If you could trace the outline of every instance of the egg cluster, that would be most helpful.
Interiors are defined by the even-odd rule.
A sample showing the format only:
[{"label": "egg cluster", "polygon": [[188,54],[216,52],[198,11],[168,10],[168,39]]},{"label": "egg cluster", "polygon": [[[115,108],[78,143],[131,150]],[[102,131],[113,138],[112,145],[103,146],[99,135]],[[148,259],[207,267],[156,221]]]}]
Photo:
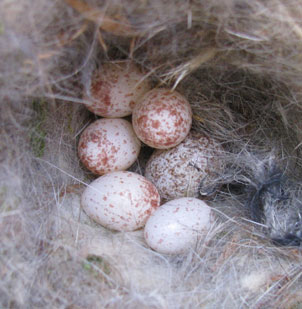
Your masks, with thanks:
[{"label": "egg cluster", "polygon": [[[93,181],[85,190],[81,199],[82,208],[94,221],[110,229],[120,231],[131,231],[144,227],[144,234],[146,242],[151,248],[161,253],[172,254],[182,253],[195,246],[198,240],[208,232],[214,219],[213,212],[205,202],[197,198],[202,184],[207,187],[222,170],[224,165],[216,158],[222,151],[218,144],[206,137],[190,131],[192,122],[192,113],[190,105],[186,98],[176,91],[160,88],[151,89],[150,82],[140,70],[130,60],[106,64],[94,74],[90,84],[84,95],[85,104],[90,111],[102,117],[91,124],[84,130],[79,140],[78,149],[79,158],[85,167],[100,177]],[[142,142],[156,149],[147,163],[145,177],[126,170],[137,160]],[[128,120],[121,118],[132,114],[132,125]],[[160,206],[160,198],[167,203]]]}]

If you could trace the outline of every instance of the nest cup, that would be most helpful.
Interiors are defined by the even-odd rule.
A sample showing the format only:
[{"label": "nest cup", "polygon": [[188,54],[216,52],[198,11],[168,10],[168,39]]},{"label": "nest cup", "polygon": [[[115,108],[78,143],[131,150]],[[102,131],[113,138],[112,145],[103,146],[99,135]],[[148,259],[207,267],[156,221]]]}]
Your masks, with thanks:
[{"label": "nest cup", "polygon": [[[293,199],[293,213],[300,210],[301,142],[301,53],[301,9],[298,1],[212,1],[205,3],[198,1],[95,1],[69,0],[61,1],[39,0],[11,1],[5,0],[0,2],[0,86],[1,148],[0,217],[1,242],[0,251],[0,307],[7,308],[216,308],[297,308],[301,302],[301,254],[299,248],[276,246],[271,242],[266,220],[255,222],[246,204],[252,192],[245,187],[259,191],[265,180],[265,170],[277,165],[281,174],[291,179],[287,192]],[[81,209],[80,197],[84,189],[96,176],[82,166],[77,155],[78,140],[82,131],[98,117],[87,110],[83,93],[87,90],[94,71],[101,70],[104,63],[131,59],[151,81],[152,87],[174,88],[189,100],[193,114],[192,129],[221,145],[226,170],[216,176],[213,186],[218,189],[207,201],[218,216],[213,227],[199,243],[187,253],[174,256],[159,254],[147,247],[141,230],[121,233],[108,230],[90,220]],[[144,145],[137,161],[129,170],[142,174],[153,150]]]}]

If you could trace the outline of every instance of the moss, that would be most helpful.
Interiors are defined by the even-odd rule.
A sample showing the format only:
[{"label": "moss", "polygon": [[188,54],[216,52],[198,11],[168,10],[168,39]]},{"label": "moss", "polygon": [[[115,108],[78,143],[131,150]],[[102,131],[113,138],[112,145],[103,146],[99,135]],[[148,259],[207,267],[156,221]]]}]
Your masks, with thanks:
[{"label": "moss", "polygon": [[73,119],[72,114],[69,114],[68,116],[67,123],[67,127],[68,131],[70,134],[74,134],[74,132],[72,122]]},{"label": "moss", "polygon": [[291,309],[302,309],[302,302],[300,302],[296,304],[293,306],[289,308]]},{"label": "moss", "polygon": [[32,133],[30,141],[32,150],[36,158],[37,157],[42,157],[44,153],[45,145],[45,138],[46,134],[43,132],[38,132],[36,131]]},{"label": "moss", "polygon": [[88,261],[83,263],[83,268],[96,274],[98,273],[95,267],[93,267],[93,265],[100,269],[107,275],[111,274],[111,270],[108,262],[100,256],[93,255],[89,255],[86,259]]},{"label": "moss", "polygon": [[4,200],[7,194],[7,190],[8,191],[6,186],[4,185],[0,187],[0,202]]},{"label": "moss", "polygon": [[112,274],[112,270],[109,263],[102,257],[100,256],[93,255],[89,255],[86,259],[86,260],[82,262],[82,266],[84,270],[88,272],[90,276],[98,281],[104,282],[107,286],[111,288],[113,287],[112,283],[110,279],[108,281],[108,279]]},{"label": "moss", "polygon": [[3,212],[7,212],[12,211],[17,209],[21,202],[21,199],[16,195],[12,195],[11,192],[9,192],[7,187],[5,185],[0,187],[0,210]]},{"label": "moss", "polygon": [[87,271],[92,276],[97,279],[106,282],[109,286],[111,284],[106,280],[106,275],[110,275],[111,273],[111,269],[109,264],[103,257],[94,255],[89,255],[86,259],[82,264],[83,269]]},{"label": "moss", "polygon": [[32,123],[32,125],[30,131],[30,143],[31,149],[35,157],[41,157],[44,155],[45,147],[46,132],[44,128],[47,110],[46,103],[42,100],[40,101],[33,101],[32,106],[33,109],[36,114],[35,118]]}]

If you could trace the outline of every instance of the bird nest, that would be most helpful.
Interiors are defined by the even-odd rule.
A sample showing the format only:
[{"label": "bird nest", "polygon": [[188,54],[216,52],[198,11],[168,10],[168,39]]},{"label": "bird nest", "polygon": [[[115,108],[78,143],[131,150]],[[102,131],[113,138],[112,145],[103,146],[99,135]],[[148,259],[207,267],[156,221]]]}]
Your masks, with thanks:
[{"label": "bird nest", "polygon": [[[213,1],[79,0],[52,1],[48,0],[3,0],[0,4],[0,58],[1,140],[0,225],[1,235],[0,258],[0,308],[245,308],[297,308],[302,303],[300,234],[302,206],[300,177],[302,169],[300,156],[302,136],[301,120],[302,48],[301,6],[298,0],[283,2],[278,0],[258,1],[217,0]],[[77,155],[78,138],[85,127],[97,118],[85,108],[83,92],[96,68],[101,70],[104,63],[129,59],[143,70],[153,85],[175,89],[189,100],[193,113],[192,129],[220,144],[224,155],[225,171],[215,177],[216,193],[205,198],[217,215],[215,223],[204,239],[188,252],[177,255],[163,255],[147,247],[141,230],[115,233],[91,221],[81,209],[80,198],[84,188],[97,177],[82,166]],[[152,150],[144,145],[137,161],[129,170],[142,174]],[[293,223],[296,227],[297,242],[291,241]]]}]

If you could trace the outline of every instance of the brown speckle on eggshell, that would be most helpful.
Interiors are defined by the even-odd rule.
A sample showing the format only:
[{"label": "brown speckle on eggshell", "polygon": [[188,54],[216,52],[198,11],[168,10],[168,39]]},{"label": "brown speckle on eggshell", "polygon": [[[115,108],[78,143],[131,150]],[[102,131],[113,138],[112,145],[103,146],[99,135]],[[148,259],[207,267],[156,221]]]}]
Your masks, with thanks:
[{"label": "brown speckle on eggshell", "polygon": [[184,141],[174,148],[167,150],[156,150],[152,155],[147,163],[145,173],[145,177],[154,183],[163,199],[168,200],[183,197],[197,197],[199,194],[199,190],[205,191],[210,187],[215,186],[215,180],[224,171],[223,155],[223,151],[219,144],[207,137],[195,132],[191,132]]},{"label": "brown speckle on eggshell", "polygon": [[215,218],[211,209],[204,201],[194,198],[180,198],[167,202],[156,210],[147,221],[144,231],[144,235],[146,242],[150,247],[158,252],[166,254],[178,254],[183,253],[195,247],[199,239],[205,238],[207,234],[211,229]]},{"label": "brown speckle on eggshell", "polygon": [[148,80],[135,64],[130,61],[119,61],[121,62],[106,63],[96,72],[93,75],[90,88],[85,94],[83,99],[86,103],[86,107],[92,112],[100,116],[110,118],[123,117],[131,114],[134,107],[139,98],[143,96],[146,92],[150,90],[150,84]]},{"label": "brown speckle on eggshell", "polygon": [[133,111],[132,121],[135,132],[141,141],[153,148],[164,149],[172,148],[180,143],[188,135],[192,122],[192,113],[190,105],[186,99],[180,93],[166,89],[153,89],[144,95],[144,96],[136,106]]},{"label": "brown speckle on eggshell", "polygon": [[143,176],[132,172],[124,171],[109,173],[94,180],[85,190],[82,196],[81,203],[84,210],[88,216],[100,224],[110,229],[121,231],[132,231],[144,226],[149,216],[160,206],[160,196],[155,186]]},{"label": "brown speckle on eggshell", "polygon": [[109,172],[124,170],[130,167],[134,163],[138,156],[140,151],[140,142],[136,136],[130,123],[123,119],[108,119],[104,118],[95,121],[84,130],[80,138],[78,146],[78,152],[80,159],[85,166],[94,173],[97,174],[102,175]]}]

